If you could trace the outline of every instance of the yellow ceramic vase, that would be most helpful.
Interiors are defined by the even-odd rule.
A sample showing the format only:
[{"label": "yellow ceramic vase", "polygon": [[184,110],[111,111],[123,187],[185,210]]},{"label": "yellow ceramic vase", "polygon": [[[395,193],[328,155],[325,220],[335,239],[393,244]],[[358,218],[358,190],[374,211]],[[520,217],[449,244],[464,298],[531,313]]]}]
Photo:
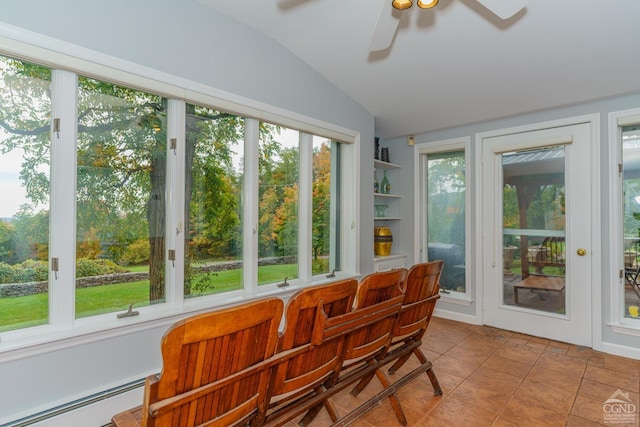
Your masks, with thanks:
[{"label": "yellow ceramic vase", "polygon": [[390,228],[387,226],[375,226],[374,229],[374,252],[376,256],[386,256],[390,255],[392,246],[393,238]]}]

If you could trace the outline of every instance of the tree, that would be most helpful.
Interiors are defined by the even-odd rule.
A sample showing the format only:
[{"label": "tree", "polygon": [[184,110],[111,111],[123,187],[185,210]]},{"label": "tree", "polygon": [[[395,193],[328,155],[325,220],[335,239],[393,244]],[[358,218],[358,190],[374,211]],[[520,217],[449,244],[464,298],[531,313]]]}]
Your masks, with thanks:
[{"label": "tree", "polygon": [[322,144],[320,148],[314,150],[313,163],[313,187],[312,192],[313,202],[312,225],[312,234],[313,256],[316,259],[327,252],[330,246],[330,214],[331,200],[330,195],[331,173],[331,147],[327,144]]},{"label": "tree", "polygon": [[[159,96],[80,76],[78,93],[77,204],[77,235],[81,238],[88,236],[101,242],[100,256],[117,257],[123,254],[127,245],[145,236],[149,242],[150,301],[155,302],[164,300],[164,289],[166,145],[166,123],[167,101]],[[48,152],[50,145],[50,88],[51,72],[47,68],[2,57],[0,64],[3,74],[3,83],[0,87],[0,125],[9,136],[0,140],[0,153],[4,154],[16,149],[22,150],[24,161],[20,176],[26,188],[27,197],[34,206],[47,203],[49,196],[49,159]],[[237,141],[242,135],[242,121],[230,114],[216,112],[209,122],[203,135],[213,137],[215,147],[223,147],[230,141]],[[186,174],[187,190],[191,189],[191,172],[197,145],[204,139],[192,132],[201,125],[195,107],[191,107],[187,119]],[[229,158],[223,150],[216,150],[216,155],[207,159],[209,171],[216,168],[210,164]],[[26,208],[20,218],[25,228],[31,227]],[[187,191],[186,213],[188,218],[191,193]],[[268,137],[269,133],[263,125],[261,132]],[[226,182],[218,181],[219,186],[225,186]],[[223,194],[212,189],[211,194]]]}]

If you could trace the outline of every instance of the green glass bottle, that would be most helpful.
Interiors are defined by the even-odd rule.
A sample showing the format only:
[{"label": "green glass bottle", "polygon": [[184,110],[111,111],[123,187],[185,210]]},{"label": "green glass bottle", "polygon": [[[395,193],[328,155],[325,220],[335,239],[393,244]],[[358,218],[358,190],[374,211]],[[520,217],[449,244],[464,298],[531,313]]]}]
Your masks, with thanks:
[{"label": "green glass bottle", "polygon": [[379,184],[377,174],[377,172],[374,168],[374,193],[379,193]]},{"label": "green glass bottle", "polygon": [[387,175],[387,171],[385,169],[383,178],[381,182],[380,187],[381,193],[388,194],[390,194],[391,188]]}]

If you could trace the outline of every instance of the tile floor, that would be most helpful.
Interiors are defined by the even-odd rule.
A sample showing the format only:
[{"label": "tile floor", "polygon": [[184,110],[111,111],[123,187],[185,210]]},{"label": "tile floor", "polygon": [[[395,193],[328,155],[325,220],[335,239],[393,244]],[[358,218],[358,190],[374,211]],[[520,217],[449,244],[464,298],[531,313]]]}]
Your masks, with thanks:
[{"label": "tile floor", "polygon": [[[632,421],[614,426],[639,426],[640,361],[605,354],[586,348],[482,326],[470,325],[434,317],[423,342],[423,351],[432,362],[443,391],[443,396],[433,396],[433,389],[426,375],[417,378],[398,392],[409,426],[472,426],[476,427],[489,426],[586,426],[615,425],[605,419],[603,404],[619,390],[635,405],[636,412]],[[388,427],[399,426],[388,400],[384,402],[351,425],[359,427],[381,426]],[[344,414],[381,389],[375,378],[358,398],[354,398],[346,391],[336,396],[333,400],[340,413]],[[313,422],[311,427],[320,427],[332,424],[324,409]],[[287,427],[297,425],[290,422]]]}]

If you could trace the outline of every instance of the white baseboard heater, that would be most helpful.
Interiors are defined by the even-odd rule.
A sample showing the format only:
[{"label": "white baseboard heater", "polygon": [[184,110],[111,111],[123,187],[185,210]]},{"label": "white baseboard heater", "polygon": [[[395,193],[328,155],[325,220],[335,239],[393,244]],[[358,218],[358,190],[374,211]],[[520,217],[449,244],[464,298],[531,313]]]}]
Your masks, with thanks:
[{"label": "white baseboard heater", "polygon": [[[137,389],[141,390],[144,385],[144,378],[97,393],[48,409],[39,412],[1,425],[0,427],[17,427],[32,426],[36,425],[41,426],[55,426],[59,425],[64,426],[73,427],[69,419],[75,418],[70,415],[83,410],[88,410],[90,405],[98,405],[109,399],[113,399],[124,395]],[[120,408],[115,408],[108,414],[113,415],[119,412],[135,405],[130,405]],[[106,420],[106,424],[100,424],[104,427],[109,426],[110,415]],[[98,427],[98,423],[93,426]]]}]

